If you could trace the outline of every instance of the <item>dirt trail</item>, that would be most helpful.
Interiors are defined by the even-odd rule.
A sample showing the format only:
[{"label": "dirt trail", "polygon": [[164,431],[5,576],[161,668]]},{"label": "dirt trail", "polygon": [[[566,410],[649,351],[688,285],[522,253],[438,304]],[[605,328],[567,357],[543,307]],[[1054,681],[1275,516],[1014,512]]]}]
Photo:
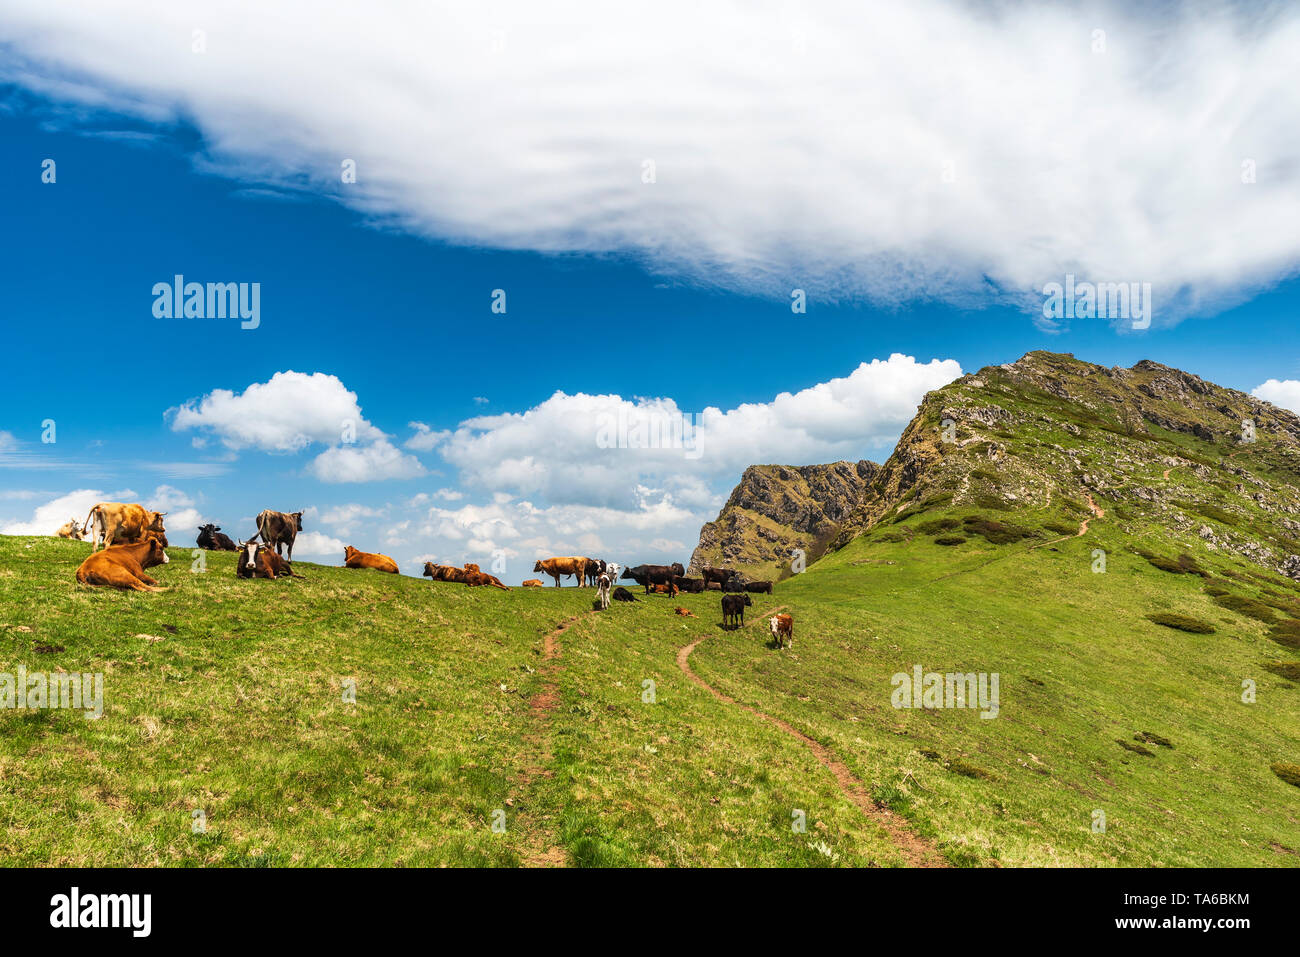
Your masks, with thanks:
[{"label": "dirt trail", "polygon": [[[579,614],[566,620],[544,636],[542,648],[542,666],[538,669],[544,680],[542,687],[529,701],[532,728],[523,739],[530,744],[534,762],[525,767],[514,789],[519,793],[527,793],[533,781],[540,777],[549,777],[552,773],[547,767],[553,757],[550,746],[551,714],[559,702],[557,674],[564,667],[559,662],[561,651],[559,639],[584,616]],[[534,821],[534,828],[527,841],[524,851],[524,867],[552,867],[565,866],[567,858],[563,848],[553,842],[554,832],[543,820]]]},{"label": "dirt trail", "polygon": [[[947,863],[933,846],[913,832],[905,820],[874,803],[862,782],[857,779],[846,765],[822,744],[783,720],[744,704],[714,688],[694,673],[689,664],[689,656],[705,638],[699,638],[678,650],[676,658],[679,667],[688,679],[722,702],[733,705],[773,725],[807,746],[821,764],[833,774],[841,791],[853,802],[866,817],[878,824],[887,832],[909,866],[920,867],[948,867]],[[756,616],[742,628],[748,628],[783,610],[786,606],[782,605]]]},{"label": "dirt trail", "polygon": [[[1065,536],[1030,546],[1029,550],[1045,547],[1064,541],[1071,537],[1081,537],[1087,533],[1091,519],[1086,519],[1081,521],[1079,529],[1074,536]],[[1103,518],[1106,510],[1097,506],[1090,493],[1085,493],[1086,504],[1095,518]]]}]

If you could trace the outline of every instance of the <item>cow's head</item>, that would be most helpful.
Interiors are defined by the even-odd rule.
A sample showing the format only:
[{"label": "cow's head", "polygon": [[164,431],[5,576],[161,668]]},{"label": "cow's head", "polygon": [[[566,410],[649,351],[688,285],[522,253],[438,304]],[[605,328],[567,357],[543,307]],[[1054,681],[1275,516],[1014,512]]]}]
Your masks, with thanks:
[{"label": "cow's head", "polygon": [[253,568],[255,563],[257,544],[253,542],[237,541],[237,548],[239,555],[236,572],[238,578],[251,578],[253,574]]},{"label": "cow's head", "polygon": [[350,546],[345,546],[345,561],[351,559],[353,555],[358,554],[358,551],[354,547]]},{"label": "cow's head", "polygon": [[432,578],[435,576],[434,565],[432,562],[425,562],[424,567],[423,576]]},{"label": "cow's head", "polygon": [[147,543],[149,547],[144,561],[141,563],[143,567],[151,567],[156,565],[165,564],[169,562],[163,543],[156,538],[150,538]]},{"label": "cow's head", "polygon": [[743,604],[746,606],[752,606],[752,602],[748,594],[743,595]]},{"label": "cow's head", "polygon": [[161,512],[152,511],[148,513],[150,520],[147,529],[151,531],[155,531],[161,533],[165,531],[163,519],[166,513]]},{"label": "cow's head", "polygon": [[775,616],[769,619],[770,628],[771,632],[774,636],[778,636],[778,620]]},{"label": "cow's head", "polygon": [[197,527],[200,533],[206,533],[211,534],[220,531],[220,527],[212,523]]},{"label": "cow's head", "polygon": [[675,562],[670,566],[676,576],[685,576],[685,570],[681,563]]},{"label": "cow's head", "polygon": [[290,514],[296,531],[299,532],[303,531],[303,525],[302,518],[304,513],[300,511]]},{"label": "cow's head", "polygon": [[533,571],[536,573],[544,571],[543,565],[541,560],[537,560],[534,567]]},{"label": "cow's head", "polygon": [[620,577],[621,579],[626,580],[631,580],[635,578],[632,568],[627,568],[629,569],[624,570]]}]

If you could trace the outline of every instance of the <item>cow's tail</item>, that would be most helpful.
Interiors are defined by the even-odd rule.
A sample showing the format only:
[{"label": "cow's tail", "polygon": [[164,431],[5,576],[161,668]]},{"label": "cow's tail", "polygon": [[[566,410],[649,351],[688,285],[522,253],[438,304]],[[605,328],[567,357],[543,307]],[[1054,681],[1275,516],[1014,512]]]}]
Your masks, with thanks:
[{"label": "cow's tail", "polygon": [[90,509],[83,529],[83,533],[89,533],[92,547],[97,547],[98,537],[91,523],[94,517],[100,515],[100,506],[97,504]]}]

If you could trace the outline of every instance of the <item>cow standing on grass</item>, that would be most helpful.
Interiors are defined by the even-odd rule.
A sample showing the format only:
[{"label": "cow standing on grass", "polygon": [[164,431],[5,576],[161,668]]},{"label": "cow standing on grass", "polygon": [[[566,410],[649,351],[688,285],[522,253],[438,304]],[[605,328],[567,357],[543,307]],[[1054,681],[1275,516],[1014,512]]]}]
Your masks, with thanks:
[{"label": "cow standing on grass", "polygon": [[105,548],[118,544],[135,543],[146,537],[146,533],[153,532],[161,536],[165,534],[163,516],[167,513],[148,510],[138,504],[103,502],[91,507],[84,527],[91,537],[92,552],[98,551],[101,541]]},{"label": "cow standing on grass", "polygon": [[748,594],[727,594],[721,600],[721,606],[723,614],[723,628],[737,628],[743,626],[744,620],[744,608],[753,604]]},{"label": "cow standing on grass", "polygon": [[680,563],[674,563],[670,565],[639,565],[628,569],[623,572],[621,578],[625,580],[633,580],[645,587],[645,593],[649,594],[653,585],[672,585],[676,577],[684,576],[685,570]]},{"label": "cow standing on grass", "polygon": [[785,639],[788,639],[788,648],[793,646],[793,617],[789,614],[779,614],[769,619],[770,628],[778,648],[782,648],[787,646]]},{"label": "cow standing on grass", "polygon": [[297,534],[303,530],[302,520],[303,512],[283,513],[264,509],[256,518],[258,532],[249,541],[255,541],[260,537],[263,543],[274,548],[277,554],[283,554],[282,547],[287,547],[287,560],[292,562],[292,550]]},{"label": "cow standing on grass", "polygon": [[597,580],[597,587],[600,606],[601,610],[607,610],[610,603],[611,581],[607,574],[601,574]]},{"label": "cow standing on grass", "polygon": [[555,587],[560,587],[562,576],[572,575],[576,578],[579,588],[583,585],[586,572],[586,564],[588,560],[584,557],[554,557],[543,560],[537,560],[533,569],[534,573],[545,573],[554,579]]}]

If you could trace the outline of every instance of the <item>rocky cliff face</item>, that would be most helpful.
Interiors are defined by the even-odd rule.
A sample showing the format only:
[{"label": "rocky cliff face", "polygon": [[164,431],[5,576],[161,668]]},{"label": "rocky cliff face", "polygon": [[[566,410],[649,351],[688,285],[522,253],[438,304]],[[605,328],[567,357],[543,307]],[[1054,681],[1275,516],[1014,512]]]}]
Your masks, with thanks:
[{"label": "rocky cliff face", "polygon": [[1128,532],[1174,539],[1191,548],[1222,549],[1297,578],[1300,573],[1300,417],[1258,399],[1146,359],[1129,369],[1101,367],[1064,355],[1033,351],[1014,363],[985,368],[927,395],[889,460],[880,468],[862,505],[842,523],[829,546],[837,549],[866,530],[917,512],[944,507],[974,507],[991,513],[1031,509],[1061,513],[1063,520],[1087,515],[1090,497]]},{"label": "rocky cliff face", "polygon": [[689,566],[693,573],[705,564],[741,568],[750,578],[778,578],[789,565],[793,551],[801,548],[812,562],[828,541],[862,504],[879,466],[866,460],[855,463],[845,462],[799,466],[765,465],[748,467],[716,520],[704,525]]}]

